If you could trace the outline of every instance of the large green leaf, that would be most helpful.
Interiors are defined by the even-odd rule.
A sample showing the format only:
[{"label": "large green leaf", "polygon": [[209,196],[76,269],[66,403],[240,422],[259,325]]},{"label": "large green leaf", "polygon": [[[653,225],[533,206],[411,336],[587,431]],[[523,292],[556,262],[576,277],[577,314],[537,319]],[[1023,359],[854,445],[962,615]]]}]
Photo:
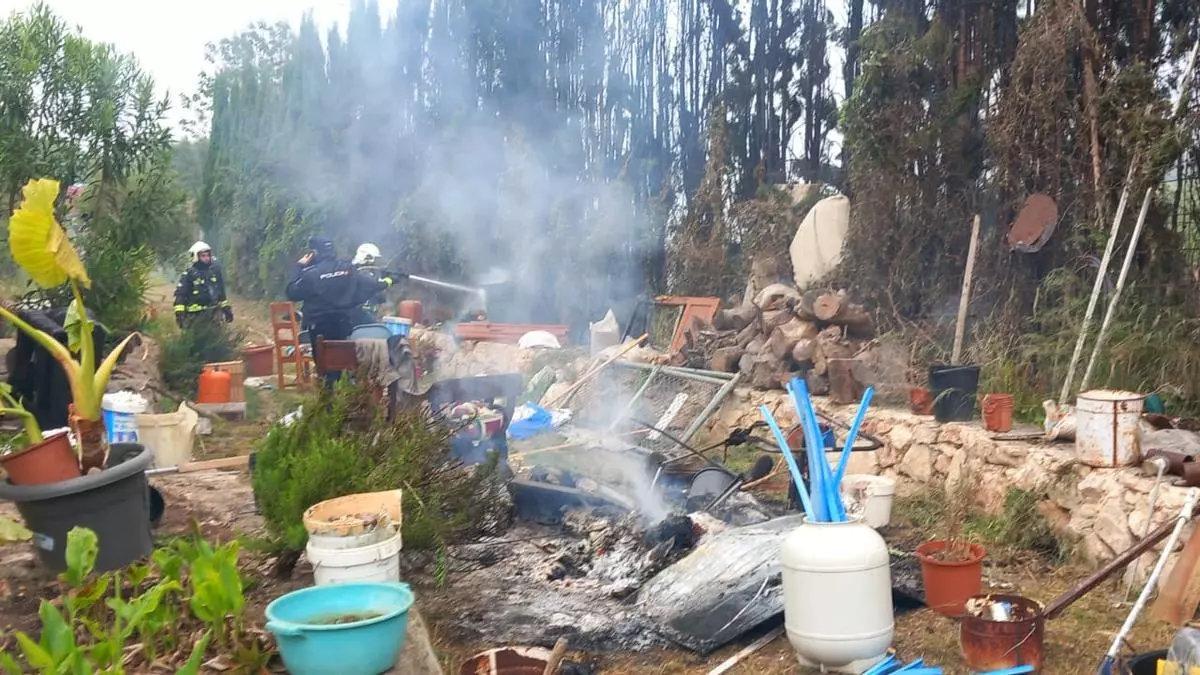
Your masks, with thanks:
[{"label": "large green leaf", "polygon": [[56,664],[65,662],[77,648],[73,631],[57,608],[48,601],[43,600],[39,609],[39,614],[42,624],[42,631],[40,643]]},{"label": "large green leaf", "polygon": [[63,229],[54,216],[54,205],[59,193],[59,182],[51,179],[32,179],[23,188],[24,199],[20,207],[12,214],[9,224],[9,245],[14,260],[42,288],[54,288],[62,285],[69,280],[74,280],[89,288],[91,283],[83,264]]},{"label": "large green leaf", "polygon": [[212,636],[212,631],[210,630],[205,632],[202,638],[196,642],[188,659],[177,671],[177,675],[198,675],[201,666],[203,662],[206,650]]},{"label": "large green leaf", "polygon": [[27,541],[32,538],[32,532],[19,522],[11,518],[0,516],[0,544]]},{"label": "large green leaf", "polygon": [[89,529],[76,526],[68,532],[65,555],[67,566],[67,570],[63,576],[66,582],[73,587],[79,587],[93,570],[98,551],[98,540],[95,532]]}]

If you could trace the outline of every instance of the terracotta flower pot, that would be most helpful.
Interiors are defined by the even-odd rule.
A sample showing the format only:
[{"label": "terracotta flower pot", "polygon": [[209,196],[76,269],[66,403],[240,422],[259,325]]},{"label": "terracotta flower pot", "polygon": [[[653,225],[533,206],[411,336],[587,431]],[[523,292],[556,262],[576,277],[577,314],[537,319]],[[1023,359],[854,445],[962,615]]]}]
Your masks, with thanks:
[{"label": "terracotta flower pot", "polygon": [[983,396],[982,401],[983,423],[985,430],[1002,433],[1011,431],[1012,425],[1014,402],[1012,395],[1000,393],[994,393]]},{"label": "terracotta flower pot", "polygon": [[972,543],[968,544],[969,554],[965,560],[942,560],[941,555],[949,545],[946,540],[932,540],[919,545],[915,552],[920,561],[926,597],[926,606],[946,616],[955,617],[965,613],[965,603],[971,596],[979,594],[982,588],[982,561],[986,554],[985,547]]},{"label": "terracotta flower pot", "polygon": [[68,434],[64,432],[49,437],[20,451],[0,456],[0,463],[7,473],[9,482],[15,485],[33,485],[53,483],[79,477],[81,473],[79,462],[69,440]]},{"label": "terracotta flower pot", "polygon": [[921,415],[933,415],[933,397],[929,389],[922,387],[910,387],[909,392],[910,409],[914,414]]}]

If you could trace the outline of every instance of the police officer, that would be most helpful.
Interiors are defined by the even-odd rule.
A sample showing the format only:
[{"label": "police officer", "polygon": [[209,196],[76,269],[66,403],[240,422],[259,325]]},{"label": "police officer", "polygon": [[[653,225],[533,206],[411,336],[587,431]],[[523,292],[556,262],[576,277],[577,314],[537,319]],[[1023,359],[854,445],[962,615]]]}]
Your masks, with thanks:
[{"label": "police officer", "polygon": [[233,313],[231,305],[227,297],[221,268],[214,260],[211,247],[203,241],[198,241],[189,248],[191,264],[181,277],[176,287],[174,299],[174,311],[177,325],[185,328],[198,320],[222,320],[232,323]]},{"label": "police officer", "polygon": [[303,303],[303,328],[309,331],[310,341],[315,345],[318,335],[330,340],[343,340],[348,338],[361,317],[363,305],[374,296],[384,291],[394,283],[393,275],[384,275],[377,279],[365,272],[359,270],[350,262],[337,258],[332,241],[323,237],[310,237],[309,242],[310,251],[297,262],[297,273],[287,287],[286,293],[289,300]]}]

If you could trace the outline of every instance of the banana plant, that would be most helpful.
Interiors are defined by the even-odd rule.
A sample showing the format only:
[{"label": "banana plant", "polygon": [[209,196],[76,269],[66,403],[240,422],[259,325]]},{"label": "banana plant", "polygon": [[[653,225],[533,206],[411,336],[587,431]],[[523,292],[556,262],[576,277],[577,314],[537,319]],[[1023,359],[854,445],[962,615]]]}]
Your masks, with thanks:
[{"label": "banana plant", "polygon": [[0,383],[0,399],[4,404],[0,409],[0,415],[12,415],[21,419],[23,424],[27,440],[31,445],[39,443],[44,439],[39,425],[34,416],[24,408],[22,404],[13,397],[11,386],[7,383]]},{"label": "banana plant", "polygon": [[103,465],[105,451],[103,427],[101,419],[101,400],[119,357],[136,334],[128,336],[97,365],[93,333],[94,325],[84,309],[81,287],[90,289],[91,281],[81,260],[54,214],[54,206],[59,193],[59,182],[51,179],[32,179],[23,187],[23,202],[9,221],[9,242],[13,259],[40,287],[49,289],[69,284],[73,298],[68,314],[69,347],[62,345],[53,336],[30,325],[8,308],[0,305],[0,316],[30,337],[52,355],[62,367],[70,386],[73,400],[73,424],[79,439],[82,469]]}]

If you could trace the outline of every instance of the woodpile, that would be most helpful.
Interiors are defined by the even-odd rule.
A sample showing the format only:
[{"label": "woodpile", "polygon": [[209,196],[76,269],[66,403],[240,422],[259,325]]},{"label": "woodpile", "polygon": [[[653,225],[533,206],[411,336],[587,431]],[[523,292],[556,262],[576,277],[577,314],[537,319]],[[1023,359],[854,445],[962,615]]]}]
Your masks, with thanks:
[{"label": "woodpile", "polygon": [[812,291],[801,293],[788,284],[774,283],[760,289],[750,302],[717,311],[711,326],[692,325],[687,332],[687,342],[676,360],[689,366],[727,372],[742,372],[744,382],[761,389],[780,388],[794,376],[805,377],[814,394],[822,395],[830,392],[830,375],[835,376],[835,388],[845,397],[860,389],[853,382],[854,372],[841,360],[854,359],[874,337],[871,315],[862,305],[854,302],[846,291]]}]

